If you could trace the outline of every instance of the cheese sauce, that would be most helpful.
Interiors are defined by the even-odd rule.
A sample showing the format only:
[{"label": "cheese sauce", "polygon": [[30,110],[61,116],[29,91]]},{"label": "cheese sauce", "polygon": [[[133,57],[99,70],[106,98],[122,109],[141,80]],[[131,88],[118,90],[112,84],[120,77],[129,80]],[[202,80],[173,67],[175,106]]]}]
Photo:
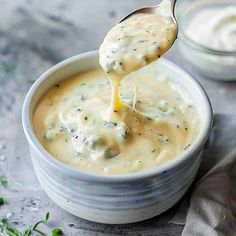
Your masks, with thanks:
[{"label": "cheese sauce", "polygon": [[109,32],[99,50],[100,64],[109,77],[100,69],[82,74],[64,81],[48,91],[40,100],[33,117],[35,132],[43,146],[56,158],[62,162],[74,168],[88,172],[106,175],[119,175],[132,173],[154,168],[168,161],[178,157],[184,150],[188,149],[198,134],[199,120],[196,109],[185,93],[179,87],[157,71],[155,63],[146,68],[140,69],[158,58],[170,48],[176,37],[176,26],[170,14],[171,9],[169,0],[164,0],[156,14],[136,14],[116,26]]},{"label": "cheese sauce", "polygon": [[52,88],[41,98],[34,113],[33,120],[35,132],[43,146],[57,159],[69,166],[83,171],[105,175],[117,175],[133,173],[156,167],[179,156],[185,150],[189,148],[198,133],[199,121],[196,109],[185,92],[165,76],[160,74],[155,63],[127,76],[121,81],[120,94],[123,105],[121,111],[113,111],[116,115],[113,121],[105,119],[109,108],[111,93],[110,83],[105,74],[100,69],[82,74],[66,80]]}]

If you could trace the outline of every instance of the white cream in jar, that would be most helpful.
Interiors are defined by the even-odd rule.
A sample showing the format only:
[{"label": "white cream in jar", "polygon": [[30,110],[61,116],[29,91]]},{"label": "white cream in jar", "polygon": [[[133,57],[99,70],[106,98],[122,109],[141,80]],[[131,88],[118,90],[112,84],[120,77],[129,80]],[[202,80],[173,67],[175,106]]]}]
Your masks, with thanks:
[{"label": "white cream in jar", "polygon": [[187,25],[186,33],[190,39],[199,44],[209,48],[221,51],[236,51],[236,5],[232,5],[221,7],[215,7],[213,5],[209,7],[202,8],[197,12]]}]

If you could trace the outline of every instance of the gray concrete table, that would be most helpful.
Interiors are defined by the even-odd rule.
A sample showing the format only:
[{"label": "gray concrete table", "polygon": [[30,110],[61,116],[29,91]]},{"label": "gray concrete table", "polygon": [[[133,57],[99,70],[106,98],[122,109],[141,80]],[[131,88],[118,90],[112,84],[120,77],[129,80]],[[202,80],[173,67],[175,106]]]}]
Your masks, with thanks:
[{"label": "gray concrete table", "polygon": [[[97,224],[80,219],[62,210],[51,201],[42,190],[35,176],[31,162],[28,147],[21,126],[21,109],[24,96],[36,78],[43,72],[54,64],[68,57],[85,51],[97,49],[107,30],[124,14],[139,6],[156,3],[152,0],[141,1],[137,0],[52,0],[48,1],[30,0],[19,0],[15,1],[1,0],[0,5],[0,128],[0,175],[6,175],[9,182],[9,189],[0,189],[0,195],[4,195],[7,199],[7,205],[0,207],[0,218],[7,216],[14,226],[21,227],[32,224],[43,216],[48,210],[51,214],[49,226],[60,226],[64,231],[66,235],[87,235],[92,236],[99,235],[146,235],[181,235],[182,227],[167,223],[176,210],[178,205],[162,215],[140,223],[125,225],[117,225],[113,226]],[[199,80],[209,95],[215,112],[228,113],[236,113],[236,84],[216,82],[205,79],[195,73],[185,65],[175,46],[167,56],[167,57],[188,70]]]}]

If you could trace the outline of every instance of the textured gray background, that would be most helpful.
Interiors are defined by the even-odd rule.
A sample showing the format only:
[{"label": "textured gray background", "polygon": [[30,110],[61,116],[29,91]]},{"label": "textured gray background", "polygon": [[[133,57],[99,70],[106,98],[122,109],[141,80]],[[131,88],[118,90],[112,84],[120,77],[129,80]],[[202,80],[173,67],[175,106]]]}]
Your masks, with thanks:
[{"label": "textured gray background", "polygon": [[[23,100],[27,91],[35,79],[43,72],[51,66],[68,57],[85,51],[97,49],[107,30],[120,18],[126,13],[139,6],[154,4],[155,0],[51,0],[0,0],[0,122],[0,175],[7,175],[9,182],[8,190],[0,189],[0,195],[4,195],[8,201],[6,205],[0,208],[0,218],[6,216],[19,227],[33,223],[44,215],[49,210],[51,214],[50,226],[59,226],[64,229],[65,235],[87,235],[92,236],[99,235],[180,235],[183,227],[167,223],[178,206],[176,206],[166,213],[158,217],[137,224],[112,226],[93,223],[77,218],[63,211],[50,200],[41,189],[33,171],[26,140],[22,131],[20,114]],[[225,83],[210,81],[198,75],[185,65],[175,45],[168,54],[168,58],[190,71],[201,83],[206,90],[211,100],[215,113],[236,113],[235,93],[236,83]]]}]

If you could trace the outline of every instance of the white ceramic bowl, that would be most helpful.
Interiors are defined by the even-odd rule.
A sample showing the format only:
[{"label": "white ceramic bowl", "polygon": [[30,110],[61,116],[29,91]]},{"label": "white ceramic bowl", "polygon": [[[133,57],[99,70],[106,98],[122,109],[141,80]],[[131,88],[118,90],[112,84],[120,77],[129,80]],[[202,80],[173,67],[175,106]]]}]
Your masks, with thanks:
[{"label": "white ceramic bowl", "polygon": [[210,132],[212,124],[212,111],[210,103],[207,96],[204,91],[196,81],[188,74],[172,63],[164,59],[159,60],[157,64],[159,70],[168,75],[176,82],[189,91],[195,104],[198,109],[202,122],[198,137],[192,146],[178,158],[152,170],[139,173],[122,176],[102,176],[85,173],[69,167],[60,162],[54,158],[45,150],[36,137],[32,124],[32,114],[41,96],[51,87],[60,81],[64,79],[85,71],[98,68],[98,52],[89,52],[68,59],[51,68],[38,79],[34,84],[27,95],[24,103],[22,115],[24,131],[28,140],[33,163],[36,174],[42,187],[52,200],[67,211],[77,216],[91,221],[116,224],[136,222],[153,217],[165,211],[175,204],[185,193],[193,181],[197,172],[201,159],[201,152]]}]

